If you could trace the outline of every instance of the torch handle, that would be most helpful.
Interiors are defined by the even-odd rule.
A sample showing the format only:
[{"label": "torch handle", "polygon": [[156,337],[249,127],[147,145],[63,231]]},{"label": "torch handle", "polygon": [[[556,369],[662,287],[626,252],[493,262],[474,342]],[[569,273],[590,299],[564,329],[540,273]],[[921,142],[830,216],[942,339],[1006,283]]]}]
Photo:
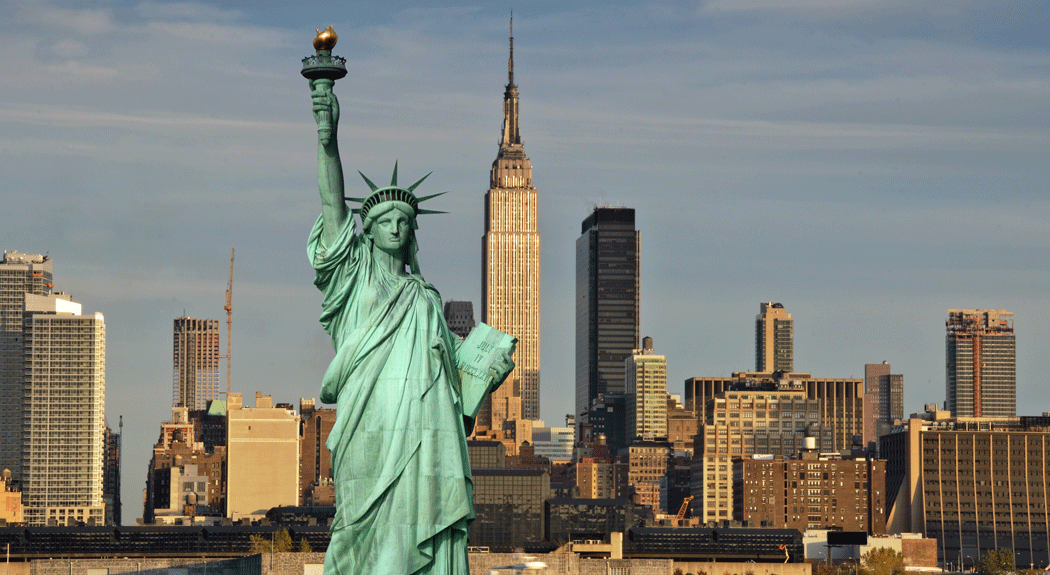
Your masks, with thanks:
[{"label": "torch handle", "polygon": [[[317,112],[318,135],[320,143],[324,146],[327,146],[331,140],[334,129],[332,122],[332,114],[330,109]],[[333,107],[335,100],[332,90],[334,84],[334,80],[325,78],[315,80],[314,84],[317,89],[332,96],[331,100]]]}]

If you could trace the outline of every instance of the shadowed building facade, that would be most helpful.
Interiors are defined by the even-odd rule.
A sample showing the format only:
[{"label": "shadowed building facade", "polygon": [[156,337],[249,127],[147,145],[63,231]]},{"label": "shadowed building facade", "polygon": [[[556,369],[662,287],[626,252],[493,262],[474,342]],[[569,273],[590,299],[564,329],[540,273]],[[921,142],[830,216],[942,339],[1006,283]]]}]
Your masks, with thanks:
[{"label": "shadowed building facade", "polygon": [[490,188],[485,196],[485,231],[482,241],[482,321],[503,332],[519,338],[513,358],[516,366],[499,389],[486,399],[477,416],[477,426],[500,431],[507,420],[539,419],[540,361],[540,237],[538,229],[538,194],[533,184],[530,160],[525,154],[519,127],[519,97],[513,74],[513,35],[511,35],[508,76],[503,105],[504,117],[498,153],[490,172]]},{"label": "shadowed building facade", "polygon": [[10,469],[13,481],[21,480],[23,457],[23,428],[24,384],[22,335],[25,294],[45,295],[51,292],[53,262],[49,257],[38,254],[25,254],[15,251],[9,252],[5,250],[0,261],[0,399],[5,407],[0,412],[0,470]]},{"label": "shadowed building facade", "polygon": [[583,417],[601,394],[625,394],[625,360],[638,348],[640,307],[640,234],[635,229],[635,210],[630,208],[598,207],[582,222],[581,235],[576,242],[576,414]]},{"label": "shadowed building facade", "polygon": [[884,360],[881,364],[865,364],[865,444],[876,439],[882,435],[889,433],[893,426],[895,421],[903,418],[903,374],[891,374],[891,365]]}]

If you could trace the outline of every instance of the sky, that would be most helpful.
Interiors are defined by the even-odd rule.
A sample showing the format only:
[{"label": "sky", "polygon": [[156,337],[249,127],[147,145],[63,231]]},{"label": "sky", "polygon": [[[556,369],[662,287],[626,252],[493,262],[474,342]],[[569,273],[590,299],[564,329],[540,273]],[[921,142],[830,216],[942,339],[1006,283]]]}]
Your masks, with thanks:
[{"label": "sky", "polygon": [[548,425],[562,425],[574,402],[575,241],[582,221],[597,204],[635,208],[641,237],[641,331],[668,360],[668,392],[682,394],[685,378],[754,370],[754,320],[762,301],[782,302],[795,319],[795,369],[823,377],[863,377],[864,364],[888,361],[905,382],[905,414],[945,400],[944,322],[949,308],[1004,308],[1015,313],[1019,413],[1050,412],[1044,365],[1050,345],[1050,240],[1050,111],[1050,3],[1025,0],[730,0],[544,1],[230,2],[97,1],[0,0],[0,249],[51,255],[56,287],[107,319],[106,412],[111,427],[124,417],[123,523],[142,517],[141,494],[159,423],[171,419],[173,319],[182,316],[223,319],[230,250],[235,247],[232,389],[250,399],[258,390],[283,403],[317,397],[322,374],[334,351],[318,323],[321,295],[314,287],[304,245],[320,207],[316,184],[316,134],[306,82],[299,73],[316,29],[333,24],[350,74],[335,84],[341,107],[340,143],[349,196],[367,189],[355,170],[380,182],[398,161],[405,182],[433,171],[418,193],[450,192],[426,206],[450,213],[420,217],[421,272],[447,299],[472,300],[479,318],[484,195],[498,146],[507,63],[508,16],[514,9],[515,79],[520,91],[521,131],[538,190],[542,248],[541,413]]}]

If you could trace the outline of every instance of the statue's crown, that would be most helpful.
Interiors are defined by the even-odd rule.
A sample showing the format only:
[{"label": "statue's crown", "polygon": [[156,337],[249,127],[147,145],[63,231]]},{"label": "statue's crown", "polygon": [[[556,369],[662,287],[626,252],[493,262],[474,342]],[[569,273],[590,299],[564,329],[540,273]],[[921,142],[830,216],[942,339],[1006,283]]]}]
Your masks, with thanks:
[{"label": "statue's crown", "polygon": [[398,187],[397,182],[397,164],[396,161],[390,185],[382,188],[378,187],[361,172],[359,173],[371,190],[371,194],[364,198],[345,197],[346,200],[361,202],[361,207],[352,209],[352,213],[359,213],[363,223],[367,218],[368,212],[376,206],[382,203],[392,201],[402,202],[411,206],[415,215],[445,213],[440,211],[421,209],[417,206],[422,202],[444,194],[445,192],[422,197],[415,196],[413,192],[431,173],[427,174],[411,185],[406,188]]}]

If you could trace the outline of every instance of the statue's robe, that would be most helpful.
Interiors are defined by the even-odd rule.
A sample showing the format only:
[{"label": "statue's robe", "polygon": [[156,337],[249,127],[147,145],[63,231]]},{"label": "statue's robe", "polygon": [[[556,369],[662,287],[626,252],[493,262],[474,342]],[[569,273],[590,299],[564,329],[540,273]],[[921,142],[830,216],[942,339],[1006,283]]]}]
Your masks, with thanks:
[{"label": "statue's robe", "polygon": [[311,233],[307,252],[316,271],[315,285],[324,293],[321,321],[337,352],[323,379],[320,401],[337,404],[337,418],[326,444],[331,453],[337,512],[324,565],[325,575],[353,575],[468,574],[467,527],[474,517],[471,475],[460,403],[459,375],[454,356],[460,340],[450,332],[443,318],[439,293],[418,275],[397,276],[375,264],[368,239],[357,234],[352,215],[330,247],[323,244],[323,223],[319,217]]}]

